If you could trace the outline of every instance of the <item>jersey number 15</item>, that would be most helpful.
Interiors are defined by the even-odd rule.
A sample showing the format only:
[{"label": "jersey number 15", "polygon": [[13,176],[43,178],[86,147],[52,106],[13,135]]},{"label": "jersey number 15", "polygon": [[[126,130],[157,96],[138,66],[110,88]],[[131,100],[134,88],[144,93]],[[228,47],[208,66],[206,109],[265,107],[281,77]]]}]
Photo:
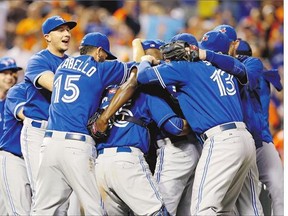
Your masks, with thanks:
[{"label": "jersey number 15", "polygon": [[[64,91],[68,92],[66,93],[61,97],[61,100],[65,103],[71,103],[75,101],[78,97],[80,92],[79,88],[74,82],[78,81],[80,79],[81,75],[67,75],[67,76],[64,83]],[[54,98],[54,103],[59,103],[62,79],[62,75],[60,75],[54,82],[54,90],[53,90],[55,95]],[[69,91],[69,94],[66,94],[68,93]]]}]

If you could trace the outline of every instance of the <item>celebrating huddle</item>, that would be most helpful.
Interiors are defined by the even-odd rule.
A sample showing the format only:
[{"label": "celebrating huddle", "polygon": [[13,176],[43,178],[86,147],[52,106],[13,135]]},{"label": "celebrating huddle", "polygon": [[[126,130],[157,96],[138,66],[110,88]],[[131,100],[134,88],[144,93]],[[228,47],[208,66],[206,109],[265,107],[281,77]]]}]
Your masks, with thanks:
[{"label": "celebrating huddle", "polygon": [[[135,39],[132,44],[134,62],[120,62],[111,52],[108,38],[99,32],[89,33],[84,36],[79,47],[80,56],[66,56],[71,35],[70,31],[78,24],[73,21],[66,21],[57,15],[48,19],[41,25],[48,48],[34,55],[28,63],[24,81],[9,90],[6,98],[3,133],[0,143],[1,178],[0,193],[0,214],[39,215],[222,215],[264,215],[260,199],[260,181],[267,186],[272,199],[273,215],[284,215],[283,166],[274,146],[267,122],[270,88],[270,82],[279,92],[282,88],[277,70],[266,70],[260,60],[252,56],[252,50],[247,42],[238,38],[235,29],[228,25],[220,25],[205,34],[199,43],[193,35],[186,33],[176,34],[170,41]],[[146,159],[150,146],[155,145],[157,149],[155,170],[151,170]],[[13,144],[7,139],[11,134],[10,120],[15,124]],[[13,63],[13,68],[0,68],[0,71],[18,68]],[[18,173],[9,171],[13,166]]]}]

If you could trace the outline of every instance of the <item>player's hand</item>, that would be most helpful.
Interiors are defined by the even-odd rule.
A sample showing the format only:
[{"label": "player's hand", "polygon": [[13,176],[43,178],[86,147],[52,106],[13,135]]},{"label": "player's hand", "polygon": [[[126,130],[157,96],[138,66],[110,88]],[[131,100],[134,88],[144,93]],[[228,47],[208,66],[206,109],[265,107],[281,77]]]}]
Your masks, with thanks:
[{"label": "player's hand", "polygon": [[[89,133],[92,137],[96,143],[98,143],[102,141],[107,138],[110,127],[109,129],[109,121],[105,121],[103,117],[101,119],[101,114],[102,114],[104,110],[103,109],[99,109],[98,111],[93,114],[94,115],[90,117],[87,124],[87,128]],[[107,123],[107,124],[104,123],[108,122]],[[98,120],[98,124],[97,122]],[[110,125],[111,127],[111,123]]]},{"label": "player's hand", "polygon": [[158,60],[153,56],[149,55],[145,55],[141,57],[141,61],[146,61],[150,62],[151,65],[158,65],[160,62],[160,60]]},{"label": "player's hand", "polygon": [[107,131],[109,123],[108,124],[108,120],[105,120],[101,114],[97,119],[95,123],[95,127],[96,126],[98,131],[101,132],[105,133],[103,132]]},{"label": "player's hand", "polygon": [[205,60],[206,58],[206,50],[200,49],[199,47],[199,59],[201,60]]}]

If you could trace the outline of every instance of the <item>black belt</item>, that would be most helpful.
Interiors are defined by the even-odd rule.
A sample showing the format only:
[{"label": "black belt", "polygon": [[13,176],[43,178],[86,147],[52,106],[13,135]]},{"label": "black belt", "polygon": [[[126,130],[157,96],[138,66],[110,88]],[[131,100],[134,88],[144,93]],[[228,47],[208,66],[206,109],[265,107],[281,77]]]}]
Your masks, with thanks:
[{"label": "black belt", "polygon": [[182,141],[187,141],[188,140],[187,136],[173,136],[169,137],[172,143],[174,143]]},{"label": "black belt", "polygon": [[[70,133],[66,133],[65,138],[65,139],[74,140],[81,141],[85,142],[86,140],[86,136],[84,135]],[[49,131],[45,132],[44,138],[45,137],[52,137],[53,133],[54,132]]]},{"label": "black belt", "polygon": [[[218,126],[221,131],[224,131],[232,129],[236,129],[237,127],[235,123],[228,123],[230,124],[225,124]],[[200,135],[201,139],[204,141],[205,141],[209,138],[208,137],[206,133],[204,133]]]},{"label": "black belt", "polygon": [[126,121],[134,123],[139,125],[143,127],[147,127],[147,124],[143,121],[139,119],[132,116],[125,115],[123,114],[119,114],[121,115],[116,115],[115,118],[116,120],[121,121]]},{"label": "black belt", "polygon": [[[132,152],[132,149],[129,147],[117,147],[116,150],[116,152],[128,152],[128,153]],[[98,155],[103,154],[105,150],[105,148],[98,150]]]}]

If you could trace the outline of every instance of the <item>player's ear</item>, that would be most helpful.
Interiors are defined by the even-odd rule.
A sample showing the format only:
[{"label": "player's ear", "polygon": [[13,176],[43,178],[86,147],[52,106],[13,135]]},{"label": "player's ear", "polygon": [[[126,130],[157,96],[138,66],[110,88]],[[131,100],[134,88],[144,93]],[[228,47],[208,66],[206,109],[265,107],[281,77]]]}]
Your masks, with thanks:
[{"label": "player's ear", "polygon": [[51,41],[50,35],[49,34],[45,34],[44,37],[47,43],[50,43]]}]

